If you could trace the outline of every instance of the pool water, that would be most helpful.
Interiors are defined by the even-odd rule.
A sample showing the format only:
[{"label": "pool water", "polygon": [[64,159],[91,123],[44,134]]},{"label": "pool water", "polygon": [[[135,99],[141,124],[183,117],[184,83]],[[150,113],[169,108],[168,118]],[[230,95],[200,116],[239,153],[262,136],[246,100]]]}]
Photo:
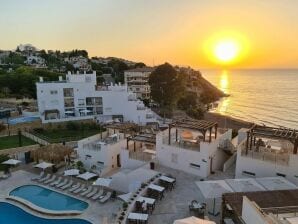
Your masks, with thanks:
[{"label": "pool water", "polygon": [[34,185],[25,185],[20,187],[19,187],[10,192],[10,196],[15,196],[26,200],[39,207],[50,210],[59,211],[81,211],[85,210],[88,206],[88,203],[69,196],[64,194],[59,193],[45,188],[40,186]]},{"label": "pool water", "polygon": [[19,117],[10,119],[8,122],[10,125],[14,125],[22,123],[32,122],[36,120],[40,119],[39,116],[27,116],[25,117]]},{"label": "pool water", "polygon": [[38,217],[37,217],[26,212],[20,208],[13,205],[9,203],[1,202],[0,203],[0,224],[91,224],[91,223],[85,220],[79,219],[46,219]]}]

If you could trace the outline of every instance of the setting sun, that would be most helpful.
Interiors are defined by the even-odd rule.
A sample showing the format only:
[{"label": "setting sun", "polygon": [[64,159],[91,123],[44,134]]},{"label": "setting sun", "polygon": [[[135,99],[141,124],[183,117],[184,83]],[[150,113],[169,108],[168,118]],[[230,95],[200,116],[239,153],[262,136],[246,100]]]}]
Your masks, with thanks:
[{"label": "setting sun", "polygon": [[239,52],[239,48],[238,44],[234,41],[230,40],[224,40],[226,41],[221,41],[216,44],[214,48],[214,54],[216,58],[222,62],[226,63],[230,62],[236,58],[238,56]]}]

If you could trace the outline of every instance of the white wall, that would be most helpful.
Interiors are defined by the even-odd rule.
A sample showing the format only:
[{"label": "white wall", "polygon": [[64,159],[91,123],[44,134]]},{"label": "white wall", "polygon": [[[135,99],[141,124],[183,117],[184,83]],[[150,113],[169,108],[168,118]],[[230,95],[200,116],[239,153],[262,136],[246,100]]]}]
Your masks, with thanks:
[{"label": "white wall", "polygon": [[298,155],[291,154],[289,158],[289,162],[288,165],[285,165],[277,164],[273,161],[268,161],[259,159],[255,159],[245,156],[241,156],[241,149],[237,150],[236,173],[236,178],[245,178],[249,177],[241,172],[246,171],[251,172],[256,174],[255,177],[272,177],[277,176],[276,173],[279,173],[286,174],[285,178],[294,183],[298,186]]},{"label": "white wall", "polygon": [[254,202],[250,201],[247,197],[244,196],[243,198],[242,213],[242,218],[246,224],[268,224],[268,223],[265,216],[262,214]]}]

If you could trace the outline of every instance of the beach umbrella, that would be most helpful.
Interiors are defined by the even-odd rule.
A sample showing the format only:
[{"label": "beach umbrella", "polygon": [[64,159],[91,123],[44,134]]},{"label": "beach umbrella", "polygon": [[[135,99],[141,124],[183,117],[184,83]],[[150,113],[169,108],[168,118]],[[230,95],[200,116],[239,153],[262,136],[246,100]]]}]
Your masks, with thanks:
[{"label": "beach umbrella", "polygon": [[79,178],[86,180],[86,181],[94,177],[99,176],[97,174],[88,172],[86,172],[82,174],[77,176]]},{"label": "beach umbrella", "polygon": [[93,184],[93,185],[105,187],[109,187],[111,183],[112,179],[110,178],[98,178]]},{"label": "beach umbrella", "polygon": [[193,216],[187,218],[176,220],[175,220],[173,224],[216,224],[215,222],[211,221],[198,218],[197,218]]},{"label": "beach umbrella", "polygon": [[44,170],[47,168],[51,167],[55,164],[45,162],[41,162],[43,163],[40,163],[34,166],[36,168],[40,168]]},{"label": "beach umbrella", "polygon": [[7,165],[16,165],[20,163],[21,163],[21,161],[13,159],[8,159],[10,160],[7,160],[3,162],[2,163],[2,164]]},{"label": "beach umbrella", "polygon": [[64,176],[76,176],[80,174],[78,169],[71,169],[64,171]]}]

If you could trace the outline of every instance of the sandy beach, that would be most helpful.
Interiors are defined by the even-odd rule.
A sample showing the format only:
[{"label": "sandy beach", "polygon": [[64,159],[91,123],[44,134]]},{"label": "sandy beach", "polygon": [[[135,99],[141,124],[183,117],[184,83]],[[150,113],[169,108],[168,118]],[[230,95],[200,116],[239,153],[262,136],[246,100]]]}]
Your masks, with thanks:
[{"label": "sandy beach", "polygon": [[226,128],[224,127],[233,129],[238,130],[242,128],[247,128],[251,127],[252,124],[253,123],[242,120],[219,114],[220,113],[208,112],[206,114],[205,112],[204,119],[207,120],[214,121],[218,123],[219,127]]}]

